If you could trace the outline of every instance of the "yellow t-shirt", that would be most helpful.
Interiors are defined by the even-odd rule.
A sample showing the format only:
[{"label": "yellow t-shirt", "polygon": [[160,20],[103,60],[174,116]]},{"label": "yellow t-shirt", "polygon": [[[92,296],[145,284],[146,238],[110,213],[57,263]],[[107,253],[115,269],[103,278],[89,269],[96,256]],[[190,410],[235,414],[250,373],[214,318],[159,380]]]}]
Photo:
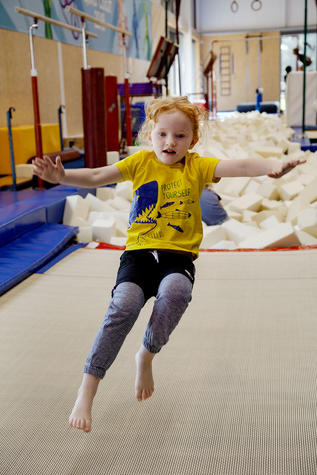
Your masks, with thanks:
[{"label": "yellow t-shirt", "polygon": [[190,252],[197,258],[200,243],[203,237],[200,204],[200,196],[205,184],[213,181],[214,171],[219,159],[207,157],[201,157],[196,153],[188,152],[182,161],[172,165],[168,165],[159,161],[153,151],[140,151],[116,163],[122,175],[124,181],[128,180],[133,182],[133,199],[130,212],[128,235],[126,246],[126,250],[151,249],[162,249],[186,252]]}]

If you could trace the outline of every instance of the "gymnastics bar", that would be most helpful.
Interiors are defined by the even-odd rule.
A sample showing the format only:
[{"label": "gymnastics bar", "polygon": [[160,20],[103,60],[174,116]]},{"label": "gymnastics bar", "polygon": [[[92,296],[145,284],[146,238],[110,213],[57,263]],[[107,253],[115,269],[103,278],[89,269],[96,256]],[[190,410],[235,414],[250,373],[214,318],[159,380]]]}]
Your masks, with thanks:
[{"label": "gymnastics bar", "polygon": [[108,28],[125,35],[128,36],[132,36],[132,34],[128,31],[112,25],[96,18],[70,6],[69,6],[65,9],[69,12],[81,17],[83,19],[85,19],[97,24],[98,24],[106,28]]},{"label": "gymnastics bar", "polygon": [[129,97],[129,86],[127,69],[126,64],[126,36],[132,36],[132,34],[128,31],[118,27],[112,25],[96,18],[70,6],[65,9],[69,12],[80,17],[83,24],[87,20],[109,29],[111,29],[117,32],[122,34],[123,43],[124,61],[125,77],[124,81],[125,85],[125,102],[126,112],[125,110],[126,118],[126,126],[127,144],[132,146],[132,136],[131,117]]},{"label": "gymnastics bar", "polygon": [[[31,56],[31,70],[32,92],[33,101],[34,121],[35,140],[36,148],[36,154],[39,158],[43,156],[42,140],[39,105],[38,89],[37,76],[38,76],[35,64],[33,45],[33,29],[38,27],[38,20],[53,24],[57,26],[81,33],[81,29],[77,28],[42,15],[35,12],[18,7],[16,7],[16,12],[22,14],[26,16],[32,17],[34,22],[29,29],[30,52]],[[85,34],[92,37],[97,38],[97,34],[86,32]],[[42,180],[39,179],[39,187],[42,188],[43,186]]]},{"label": "gymnastics bar", "polygon": [[[14,8],[16,9],[17,13],[20,13],[26,16],[32,17],[32,18],[44,21],[60,27],[63,28],[80,33],[83,31],[80,28],[72,26],[62,22],[50,18],[32,11],[28,10],[18,7]],[[95,34],[90,32],[86,32],[87,37],[99,38],[97,37],[99,36]]]}]

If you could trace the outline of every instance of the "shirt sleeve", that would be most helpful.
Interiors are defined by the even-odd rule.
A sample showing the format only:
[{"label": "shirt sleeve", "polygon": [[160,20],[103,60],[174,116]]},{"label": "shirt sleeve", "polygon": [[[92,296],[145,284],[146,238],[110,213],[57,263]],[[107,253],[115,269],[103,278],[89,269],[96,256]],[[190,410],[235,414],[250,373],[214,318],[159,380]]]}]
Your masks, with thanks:
[{"label": "shirt sleeve", "polygon": [[123,177],[122,181],[133,181],[135,174],[137,166],[140,165],[140,161],[142,160],[142,151],[139,151],[134,154],[127,157],[115,163],[115,164],[121,173],[122,177]]},{"label": "shirt sleeve", "polygon": [[214,174],[216,166],[220,161],[221,160],[213,157],[199,157],[199,161],[200,173],[202,177],[202,179],[205,184],[208,183],[215,182],[219,181],[219,179],[214,177]]}]

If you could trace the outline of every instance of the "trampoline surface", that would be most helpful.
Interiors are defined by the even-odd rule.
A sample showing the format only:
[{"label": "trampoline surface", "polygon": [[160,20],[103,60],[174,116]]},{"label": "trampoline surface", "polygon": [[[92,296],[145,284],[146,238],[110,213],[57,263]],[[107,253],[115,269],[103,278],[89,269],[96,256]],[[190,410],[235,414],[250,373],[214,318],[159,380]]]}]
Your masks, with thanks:
[{"label": "trampoline surface", "polygon": [[317,473],[316,411],[317,377],[317,250],[306,250],[275,252],[201,253],[196,265],[197,273],[192,302],[167,345],[154,360],[155,393],[151,399],[138,404],[134,396],[134,355],[138,348],[154,301],[147,303],[115,362],[100,385],[93,409],[93,431],[89,434],[68,427],[67,421],[81,380],[83,364],[107,305],[119,262],[120,251],[79,249],[43,274],[34,274],[2,296],[0,306],[0,474],[117,475],[312,475]]}]

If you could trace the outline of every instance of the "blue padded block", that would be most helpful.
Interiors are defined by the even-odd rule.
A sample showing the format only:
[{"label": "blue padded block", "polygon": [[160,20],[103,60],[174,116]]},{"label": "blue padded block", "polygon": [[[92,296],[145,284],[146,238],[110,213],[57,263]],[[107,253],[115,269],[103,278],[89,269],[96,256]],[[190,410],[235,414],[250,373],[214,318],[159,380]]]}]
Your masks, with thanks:
[{"label": "blue padded block", "polygon": [[0,295],[2,294],[27,277],[44,265],[55,256],[63,249],[67,242],[75,236],[78,228],[54,223],[46,223],[4,246],[0,250]]},{"label": "blue padded block", "polygon": [[66,194],[78,194],[84,197],[89,193],[96,195],[96,189],[94,188],[88,188],[66,185],[57,185],[57,186],[51,189],[50,191],[59,192],[66,192]]},{"label": "blue padded block", "polygon": [[[63,185],[59,185],[48,190],[44,190],[32,191],[27,194],[20,192],[7,192],[0,193],[0,198],[4,193],[3,202],[10,203],[0,208],[0,247],[18,238],[23,234],[28,232],[46,222],[50,222],[61,223],[63,219],[65,200],[68,195],[78,194],[84,197],[89,193],[96,194],[96,189],[92,189]],[[21,195],[21,200],[17,197]]]},{"label": "blue padded block", "polygon": [[68,161],[69,162],[64,162],[63,165],[65,169],[86,168],[85,167],[85,159],[83,155],[82,157],[77,159]]},{"label": "blue padded block", "polygon": [[0,209],[0,247],[11,241],[15,240],[25,233],[27,233],[46,222],[46,211],[44,207],[40,206],[34,207],[34,204],[23,201],[8,206]]},{"label": "blue padded block", "polygon": [[317,152],[317,144],[312,144],[310,145],[303,145],[301,146],[301,150],[304,151],[308,150],[313,153]]},{"label": "blue padded block", "polygon": [[9,205],[31,198],[38,193],[37,191],[33,190],[29,190],[13,191],[9,190],[7,191],[1,191],[0,194],[0,209]]},{"label": "blue padded block", "polygon": [[[279,107],[278,103],[272,102],[261,102],[260,107],[260,113],[264,112],[272,114],[277,114],[279,111]],[[256,110],[256,103],[243,103],[238,105],[237,104],[236,110],[241,113],[244,113]]]},{"label": "blue padded block", "polygon": [[45,209],[46,213],[46,221],[51,222],[62,223],[63,219],[63,215],[65,204],[65,200],[67,195],[76,194],[72,191],[67,193],[55,193],[49,190],[45,192],[39,192],[38,191],[39,195],[31,198],[26,202],[31,203],[36,206],[39,202]]}]

